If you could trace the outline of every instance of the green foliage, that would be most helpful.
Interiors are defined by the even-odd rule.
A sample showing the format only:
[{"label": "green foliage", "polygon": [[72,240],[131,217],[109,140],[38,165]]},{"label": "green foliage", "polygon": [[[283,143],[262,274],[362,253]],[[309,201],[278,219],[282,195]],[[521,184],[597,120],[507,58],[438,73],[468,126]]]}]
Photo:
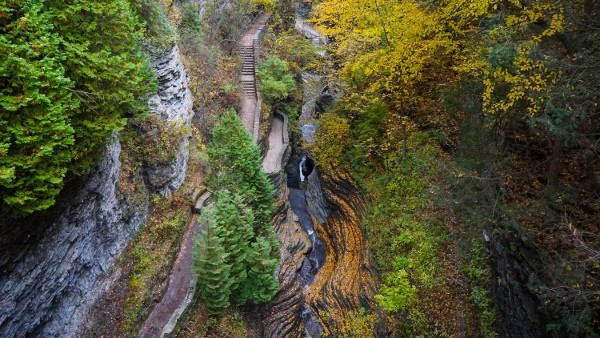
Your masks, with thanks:
[{"label": "green foliage", "polygon": [[199,4],[193,3],[185,3],[182,7],[182,15],[181,24],[178,28],[179,30],[184,32],[184,34],[193,34],[198,35],[202,34],[203,28],[203,24],[201,18],[199,14],[200,10],[199,8]]},{"label": "green foliage", "polygon": [[259,235],[253,243],[248,261],[248,276],[240,299],[242,304],[247,300],[251,300],[255,303],[265,303],[271,300],[275,295],[279,289],[279,284],[278,279],[274,276],[274,272],[279,264],[279,259],[273,257],[273,250],[272,243],[276,243],[277,239],[267,239]]},{"label": "green foliage", "polygon": [[208,146],[207,151],[212,172],[207,184],[215,191],[222,189],[226,189],[232,193],[240,195],[244,201],[254,212],[255,219],[254,224],[254,230],[257,235],[264,235],[272,232],[269,223],[274,212],[274,188],[267,176],[262,170],[262,162],[260,152],[238,117],[234,110],[230,110],[221,119],[220,123],[216,125],[213,131],[213,142]]},{"label": "green foliage", "polygon": [[227,253],[223,243],[224,241],[220,233],[224,230],[218,222],[218,217],[211,215],[203,231],[201,236],[197,237],[194,248],[194,271],[198,278],[197,282],[199,286],[199,294],[200,298],[212,314],[218,316],[223,315],[229,306],[229,297],[231,293],[232,280],[231,275],[231,266],[228,262],[229,253]]},{"label": "green foliage", "polygon": [[67,113],[77,109],[80,102],[68,89],[74,85],[65,75],[65,70],[62,64],[65,58],[61,50],[61,36],[53,30],[52,14],[43,8],[43,4],[35,1],[13,1],[3,4],[2,27],[0,37],[0,71],[1,91],[0,102],[2,109],[0,113],[0,183],[4,188],[1,195],[5,203],[16,212],[25,214],[45,209],[54,204],[54,198],[60,191],[72,154],[75,139],[73,126]]},{"label": "green foliage", "polygon": [[268,49],[270,54],[271,54],[286,62],[291,72],[297,74],[313,65],[316,60],[318,49],[307,39],[294,30],[282,32],[276,35],[268,35],[265,39],[266,49]]},{"label": "green foliage", "polygon": [[177,33],[175,29],[169,21],[166,14],[158,0],[132,0],[132,3],[138,14],[144,20],[145,26],[144,38],[143,43],[150,51],[164,52],[172,48],[177,39]]},{"label": "green foliage", "polygon": [[101,3],[77,1],[71,2],[5,1],[2,6],[0,37],[0,102],[0,184],[3,188],[0,197],[15,215],[24,215],[50,207],[61,190],[68,173],[83,175],[95,164],[108,137],[112,132],[122,129],[127,118],[146,111],[145,99],[153,87],[147,62],[140,52],[136,41],[141,38],[140,24],[126,0],[113,0]]},{"label": "green foliage", "polygon": [[374,337],[374,324],[377,318],[377,316],[373,313],[368,313],[365,309],[361,307],[359,311],[351,311],[349,314],[349,318],[343,321],[341,330],[340,335],[342,337],[365,338],[370,338]]},{"label": "green foliage", "polygon": [[254,220],[254,215],[251,209],[244,204],[242,198],[238,195],[232,195],[226,191],[215,192],[213,196],[215,200],[214,210],[210,222],[213,222],[216,230],[216,234],[223,240],[223,247],[228,256],[226,261],[231,267],[230,277],[231,279],[231,291],[235,299],[237,299],[243,285],[248,277],[248,268],[251,266],[250,261],[251,252],[250,243],[254,236],[253,226]]},{"label": "green foliage", "polygon": [[397,327],[398,331],[407,335],[420,334],[428,335],[434,333],[433,324],[427,317],[427,307],[422,304],[433,300],[424,297],[444,288],[444,280],[441,251],[446,242],[446,235],[441,223],[430,211],[432,191],[428,189],[427,182],[434,176],[436,168],[436,158],[440,154],[429,133],[412,133],[408,140],[409,147],[412,151],[404,161],[396,158],[401,155],[390,156],[385,162],[385,172],[375,172],[362,165],[355,170],[361,175],[358,179],[369,195],[371,202],[362,223],[367,233],[370,248],[377,262],[383,281],[376,300],[386,311],[405,313],[409,321]]},{"label": "green foliage", "polygon": [[478,314],[480,330],[484,337],[499,337],[495,331],[496,319],[496,313],[487,289],[489,281],[491,278],[491,272],[487,264],[487,256],[484,250],[484,247],[481,241],[473,240],[471,247],[471,258],[467,266],[467,274],[473,284],[471,292],[471,296],[480,313]]},{"label": "green foliage", "polygon": [[387,311],[391,312],[395,312],[406,309],[408,302],[414,299],[416,295],[416,287],[409,282],[408,274],[403,268],[387,276],[383,286],[380,291],[380,294],[376,296],[376,299],[381,306]]},{"label": "green foliage", "polygon": [[289,70],[287,63],[276,56],[268,58],[260,64],[257,74],[259,81],[261,93],[267,101],[274,102],[277,100],[285,100],[290,94],[296,90],[296,84],[293,76]]},{"label": "green foliage", "polygon": [[[279,243],[270,225],[270,221],[274,211],[274,188],[262,170],[260,152],[245,129],[235,111],[231,110],[224,115],[213,131],[214,139],[207,150],[212,171],[208,180],[209,187],[214,191],[213,198],[215,199],[214,210],[209,217],[207,229],[211,229],[213,235],[218,241],[213,240],[215,246],[220,246],[218,253],[224,255],[220,262],[228,267],[226,272],[213,279],[205,278],[199,281],[201,288],[207,287],[215,292],[220,289],[224,292],[215,298],[218,304],[211,304],[212,300],[207,296],[203,300],[214,314],[222,314],[221,310],[229,306],[229,295],[233,298],[238,305],[242,305],[249,301],[256,303],[264,303],[272,299],[279,288],[279,282],[274,273],[279,263]],[[197,273],[201,273],[200,263],[205,265],[212,259],[208,256],[212,251],[199,248],[209,246],[204,238],[194,253]]]}]

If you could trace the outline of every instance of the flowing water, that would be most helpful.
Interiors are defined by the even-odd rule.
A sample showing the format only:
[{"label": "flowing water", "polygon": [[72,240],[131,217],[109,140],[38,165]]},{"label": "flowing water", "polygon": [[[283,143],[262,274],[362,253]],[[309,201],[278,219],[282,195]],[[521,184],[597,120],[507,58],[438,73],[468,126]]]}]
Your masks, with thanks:
[{"label": "flowing water", "polygon": [[[324,109],[318,105],[324,96],[331,102],[333,97],[320,75],[308,72],[302,72],[304,105],[298,121],[289,121],[299,125],[302,134],[291,138],[292,152],[285,168],[287,184],[279,187],[279,208],[275,221],[275,227],[282,246],[281,262],[277,273],[281,283],[281,290],[268,305],[263,322],[265,337],[305,337],[338,336],[341,330],[351,318],[350,312],[358,312],[362,308],[380,313],[374,299],[378,283],[378,278],[369,254],[366,240],[359,225],[364,211],[365,202],[352,180],[341,173],[326,173],[322,179],[308,153],[301,150],[300,144],[312,144],[314,135],[318,128],[318,114]],[[324,41],[315,37],[316,31],[303,22],[300,31],[313,41]],[[378,323],[375,328],[377,337],[386,329]]]}]

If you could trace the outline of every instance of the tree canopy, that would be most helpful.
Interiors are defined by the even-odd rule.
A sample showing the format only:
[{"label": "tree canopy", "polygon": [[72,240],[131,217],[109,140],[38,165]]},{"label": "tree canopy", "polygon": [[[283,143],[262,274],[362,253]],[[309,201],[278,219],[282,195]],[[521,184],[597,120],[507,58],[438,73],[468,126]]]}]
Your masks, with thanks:
[{"label": "tree canopy", "polygon": [[152,76],[147,61],[139,49],[144,29],[127,0],[113,0],[100,2],[78,1],[64,1],[4,0],[0,6],[0,180],[2,202],[16,215],[25,215],[52,206],[67,177],[87,173],[96,162],[107,139],[113,132],[122,129],[128,118],[146,111],[146,99],[153,88]]},{"label": "tree canopy", "polygon": [[[202,287],[203,300],[214,314],[218,315],[231,304],[222,302],[223,297],[229,298],[229,294],[238,306],[247,302],[264,303],[270,300],[279,289],[279,282],[275,275],[279,260],[279,242],[271,226],[271,219],[274,213],[274,187],[262,169],[260,152],[234,110],[230,110],[223,116],[213,131],[214,140],[207,149],[211,171],[207,184],[213,192],[212,197],[214,204],[208,217],[205,235],[216,236],[216,240],[204,238],[197,243],[195,258],[199,282]],[[227,269],[217,269],[206,264],[215,252],[224,257],[222,261]],[[218,288],[222,291],[217,297],[210,292]]]}]

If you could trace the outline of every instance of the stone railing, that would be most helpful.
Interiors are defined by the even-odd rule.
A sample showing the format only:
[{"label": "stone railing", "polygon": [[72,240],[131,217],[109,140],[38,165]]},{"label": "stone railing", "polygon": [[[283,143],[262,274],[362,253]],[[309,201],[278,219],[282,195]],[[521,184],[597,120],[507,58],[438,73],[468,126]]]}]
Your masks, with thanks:
[{"label": "stone railing", "polygon": [[257,74],[259,66],[260,54],[260,43],[266,32],[266,26],[262,25],[256,32],[254,35],[253,42],[254,64],[255,72],[254,71],[255,82],[256,104],[254,116],[255,116],[253,132],[252,138],[255,143],[258,143],[259,139],[260,117],[261,119],[262,102],[260,92],[258,86],[259,86],[259,82],[257,78]]}]

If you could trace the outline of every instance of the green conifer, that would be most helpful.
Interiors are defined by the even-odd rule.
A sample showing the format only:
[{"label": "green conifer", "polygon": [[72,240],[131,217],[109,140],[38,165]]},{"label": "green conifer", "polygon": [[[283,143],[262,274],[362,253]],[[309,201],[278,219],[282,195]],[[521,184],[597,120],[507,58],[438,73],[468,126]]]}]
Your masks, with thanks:
[{"label": "green conifer", "polygon": [[109,136],[115,131],[122,129],[128,117],[143,113],[147,109],[146,99],[154,87],[147,60],[141,53],[139,43],[144,31],[128,0],[74,1],[5,0],[0,6],[0,200],[16,215],[26,215],[52,206],[69,173],[78,175],[86,173],[96,163]]},{"label": "green conifer", "polygon": [[219,231],[218,235],[223,241],[223,247],[228,254],[227,263],[231,265],[231,290],[234,297],[247,278],[247,262],[249,258],[250,250],[250,242],[254,236],[253,228],[254,216],[253,211],[244,204],[242,198],[238,195],[233,195],[227,191],[221,191],[214,195],[215,200],[214,212],[213,217]]},{"label": "green conifer", "polygon": [[196,238],[193,253],[194,264],[193,269],[197,277],[197,281],[200,298],[212,314],[218,316],[224,314],[230,303],[229,299],[231,292],[232,279],[231,278],[231,265],[228,263],[229,255],[224,248],[223,239],[218,235],[221,230],[214,215],[209,215],[209,219],[201,236]]},{"label": "green conifer", "polygon": [[253,209],[255,217],[254,224],[254,229],[257,235],[264,235],[271,231],[269,224],[274,211],[273,201],[275,196],[274,189],[266,174],[262,170],[262,158],[259,150],[248,133],[234,110],[230,110],[222,118],[219,124],[214,128],[213,135],[214,139],[212,144],[208,147],[209,160],[213,173],[209,183],[214,190],[225,188],[235,194],[239,194],[249,206]]},{"label": "green conifer", "polygon": [[213,131],[214,140],[208,149],[209,161],[212,171],[207,183],[214,192],[215,205],[210,221],[214,227],[216,236],[220,238],[223,248],[228,255],[224,262],[229,266],[229,290],[237,304],[242,305],[248,301],[263,303],[271,299],[278,290],[279,284],[275,274],[279,259],[279,243],[270,223],[274,210],[274,187],[262,170],[260,151],[253,142],[235,111],[231,110],[223,116],[220,122]]},{"label": "green conifer", "polygon": [[256,241],[252,245],[252,250],[248,262],[248,276],[241,297],[242,302],[250,300],[258,304],[267,302],[273,298],[279,289],[279,282],[275,275],[275,271],[280,261],[276,258],[272,258],[272,249],[271,241],[261,236],[256,238]]}]

